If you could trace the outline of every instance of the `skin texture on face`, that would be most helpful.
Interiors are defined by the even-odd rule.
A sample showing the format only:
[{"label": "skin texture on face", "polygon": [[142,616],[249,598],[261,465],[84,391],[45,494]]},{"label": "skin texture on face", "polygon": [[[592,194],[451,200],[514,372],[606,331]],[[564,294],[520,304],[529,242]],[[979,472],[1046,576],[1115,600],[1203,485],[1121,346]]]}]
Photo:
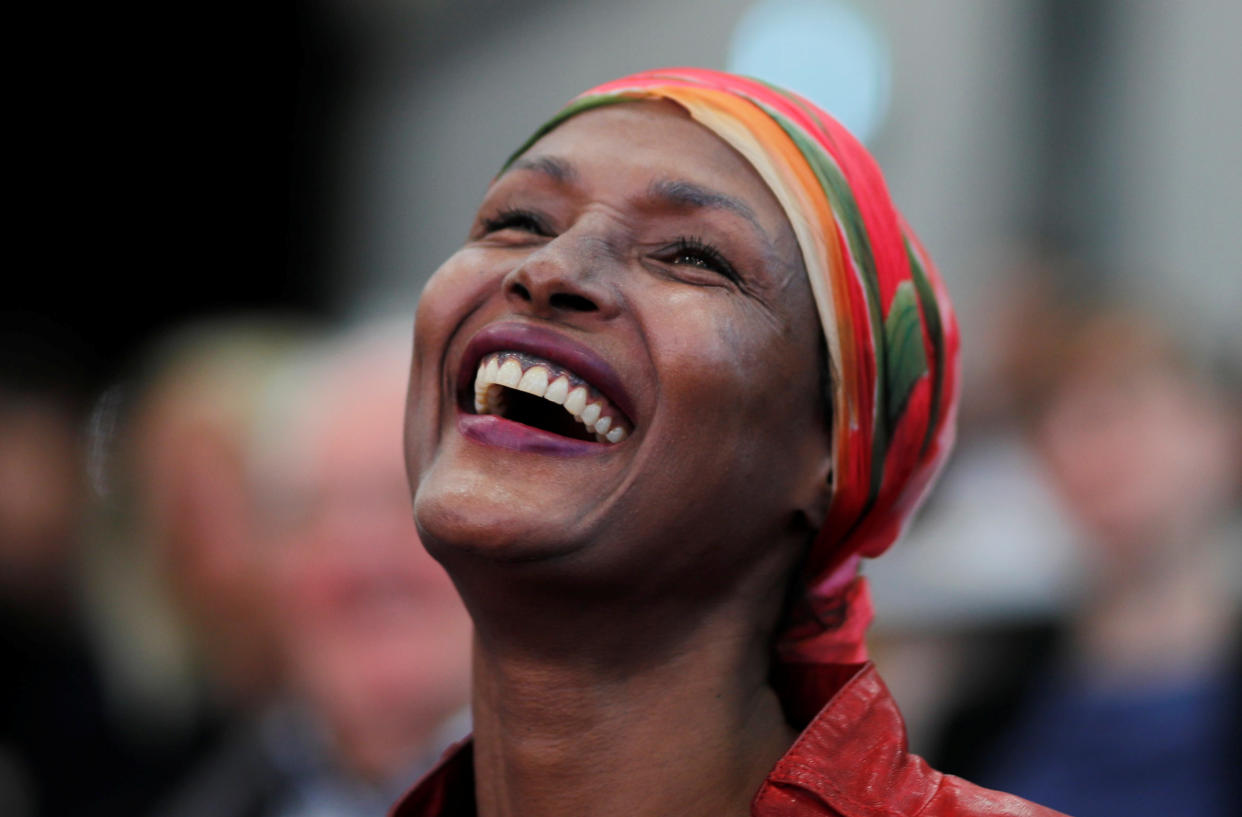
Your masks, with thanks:
[{"label": "skin texture on face", "polygon": [[[638,599],[711,597],[736,590],[741,577],[762,563],[771,583],[781,584],[826,510],[830,444],[818,392],[819,326],[793,234],[775,198],[744,159],[672,104],[644,102],[610,106],[576,116],[542,139],[495,181],[487,193],[466,244],[437,271],[420,300],[406,430],[407,466],[415,495],[415,516],[427,547],[453,572],[470,606],[469,578],[484,564],[507,564],[555,581],[560,591]],[[543,329],[582,349],[615,372],[633,429],[624,441],[568,456],[489,444],[463,432],[463,419],[474,413],[459,388],[473,337],[496,326]]]}]

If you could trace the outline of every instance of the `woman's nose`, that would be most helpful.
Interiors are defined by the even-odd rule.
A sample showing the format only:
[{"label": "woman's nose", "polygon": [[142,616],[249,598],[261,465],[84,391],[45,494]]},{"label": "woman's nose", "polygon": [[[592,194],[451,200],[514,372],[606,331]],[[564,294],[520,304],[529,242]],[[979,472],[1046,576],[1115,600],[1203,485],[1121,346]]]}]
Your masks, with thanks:
[{"label": "woman's nose", "polygon": [[562,236],[532,253],[518,266],[506,275],[504,282],[505,295],[509,300],[542,317],[563,316],[573,313],[593,313],[595,317],[609,318],[618,311],[619,298],[613,287],[614,281],[608,281],[605,269],[609,262],[572,241],[569,236]]}]

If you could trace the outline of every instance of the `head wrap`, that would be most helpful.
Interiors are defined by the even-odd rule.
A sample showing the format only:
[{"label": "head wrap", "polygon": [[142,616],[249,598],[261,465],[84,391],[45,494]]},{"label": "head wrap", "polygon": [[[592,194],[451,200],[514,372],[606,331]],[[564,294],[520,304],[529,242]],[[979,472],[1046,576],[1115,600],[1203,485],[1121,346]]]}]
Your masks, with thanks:
[{"label": "head wrap", "polygon": [[514,155],[514,159],[544,135],[577,113],[607,104],[646,99],[669,99],[747,159],[775,194],[798,240],[826,341],[832,377],[833,495],[828,516],[810,551],[803,570],[809,597],[777,644],[783,662],[852,662],[866,658],[861,636],[871,617],[869,593],[857,570],[860,556],[876,557],[896,540],[935,478],[953,443],[958,386],[958,331],[947,292],[920,243],[892,204],[880,170],[866,149],[837,121],[804,98],[757,80],[699,68],[673,68],[643,72],[609,82],[581,94],[540,129]]}]

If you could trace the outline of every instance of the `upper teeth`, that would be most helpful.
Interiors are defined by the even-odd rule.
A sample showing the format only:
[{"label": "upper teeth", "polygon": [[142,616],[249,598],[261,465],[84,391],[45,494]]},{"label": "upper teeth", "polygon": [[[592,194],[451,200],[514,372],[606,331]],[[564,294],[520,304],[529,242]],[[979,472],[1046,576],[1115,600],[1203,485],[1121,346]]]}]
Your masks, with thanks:
[{"label": "upper teeth", "polygon": [[598,442],[619,443],[630,434],[627,421],[614,406],[573,373],[549,363],[512,352],[497,352],[486,356],[479,362],[475,383],[474,409],[479,414],[502,414],[504,407],[504,388],[516,389],[547,400],[561,406],[594,433]]}]

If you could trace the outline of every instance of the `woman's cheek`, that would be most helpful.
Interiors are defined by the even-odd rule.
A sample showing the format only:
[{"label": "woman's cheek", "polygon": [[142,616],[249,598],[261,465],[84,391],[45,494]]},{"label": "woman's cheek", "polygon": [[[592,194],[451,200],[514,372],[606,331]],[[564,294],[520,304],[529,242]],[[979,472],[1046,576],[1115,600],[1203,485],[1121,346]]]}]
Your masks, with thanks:
[{"label": "woman's cheek", "polygon": [[425,365],[438,364],[439,352],[466,318],[491,296],[497,292],[503,274],[497,271],[495,262],[489,265],[482,252],[475,248],[463,248],[444,262],[428,281],[420,295],[415,316],[415,363]]},{"label": "woman's cheek", "polygon": [[470,261],[471,251],[464,249],[457,252],[443,263],[429,279],[420,296],[416,316],[416,331],[420,337],[424,334],[423,327],[430,329],[440,327],[446,317],[467,293],[471,267]]}]

